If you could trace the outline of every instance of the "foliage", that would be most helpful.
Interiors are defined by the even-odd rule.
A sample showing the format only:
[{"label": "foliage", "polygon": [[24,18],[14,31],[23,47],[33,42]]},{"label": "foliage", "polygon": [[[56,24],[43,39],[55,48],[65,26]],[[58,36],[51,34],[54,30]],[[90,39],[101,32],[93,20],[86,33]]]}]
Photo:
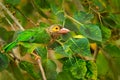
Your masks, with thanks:
[{"label": "foliage", "polygon": [[[40,72],[39,66],[34,59],[34,57],[31,53],[37,53],[41,59],[41,63],[45,72],[45,77],[46,75],[47,80],[100,80],[119,80],[120,72],[119,68],[120,66],[120,55],[119,57],[120,51],[120,9],[119,0],[62,0],[9,0],[5,0],[0,2],[0,80],[10,79],[11,80],[42,80],[42,74],[44,73]],[[71,31],[69,33],[61,36],[55,41],[50,45],[43,43],[49,42],[41,39],[40,40],[43,44],[33,43],[29,43],[28,41],[16,43],[19,45],[19,50],[14,47],[16,50],[13,49],[14,48],[9,46],[7,54],[3,50],[4,46],[5,46],[11,42],[15,43],[16,36],[20,33],[22,33],[20,28],[18,24],[19,24],[27,31],[31,30],[35,30],[35,27],[45,28],[53,24],[59,24],[66,28],[67,28]],[[48,35],[43,33],[39,38],[47,35],[46,39],[49,38]],[[20,39],[28,39],[23,34]],[[96,44],[96,46],[91,46],[92,42]],[[31,36],[31,34],[25,33]],[[13,17],[10,16],[12,13]],[[9,76],[4,76],[7,74]],[[9,50],[12,48],[13,50]],[[15,17],[16,19],[12,18]]]}]

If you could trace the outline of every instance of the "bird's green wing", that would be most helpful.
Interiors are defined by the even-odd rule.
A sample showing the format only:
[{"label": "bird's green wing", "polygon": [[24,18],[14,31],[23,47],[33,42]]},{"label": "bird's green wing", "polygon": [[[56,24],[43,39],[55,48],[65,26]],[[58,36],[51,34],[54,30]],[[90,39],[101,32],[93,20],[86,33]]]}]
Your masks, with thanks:
[{"label": "bird's green wing", "polygon": [[20,32],[15,40],[15,41],[12,42],[3,48],[5,51],[6,52],[7,52],[13,48],[18,45],[19,42],[23,42],[32,43],[47,44],[50,40],[51,39],[50,34],[48,34],[46,30],[43,28],[32,28],[34,29],[30,29]]},{"label": "bird's green wing", "polygon": [[46,28],[32,28],[34,29],[29,29],[25,31],[24,31],[18,35],[17,40],[18,42],[22,42],[20,41],[25,42],[38,43],[43,43],[41,44],[46,43],[48,43],[49,42],[51,38],[50,34],[48,34],[46,30],[44,29]]}]

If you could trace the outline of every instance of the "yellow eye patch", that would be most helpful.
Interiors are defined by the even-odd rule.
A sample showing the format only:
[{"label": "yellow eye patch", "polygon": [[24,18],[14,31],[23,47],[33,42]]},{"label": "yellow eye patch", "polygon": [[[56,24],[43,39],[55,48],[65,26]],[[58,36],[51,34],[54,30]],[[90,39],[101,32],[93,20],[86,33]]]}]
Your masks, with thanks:
[{"label": "yellow eye patch", "polygon": [[58,32],[60,29],[60,27],[56,25],[56,27],[55,25],[52,29],[52,32]]}]

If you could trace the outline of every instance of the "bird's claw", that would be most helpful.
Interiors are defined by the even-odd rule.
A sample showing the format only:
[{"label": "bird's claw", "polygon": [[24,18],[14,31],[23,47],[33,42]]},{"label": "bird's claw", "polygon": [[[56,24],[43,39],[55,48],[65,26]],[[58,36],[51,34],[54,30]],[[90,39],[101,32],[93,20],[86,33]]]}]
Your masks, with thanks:
[{"label": "bird's claw", "polygon": [[34,56],[35,56],[35,60],[41,59],[42,58],[38,55],[34,53],[31,54]]},{"label": "bird's claw", "polygon": [[41,59],[41,57],[37,55],[35,56],[35,60]]}]

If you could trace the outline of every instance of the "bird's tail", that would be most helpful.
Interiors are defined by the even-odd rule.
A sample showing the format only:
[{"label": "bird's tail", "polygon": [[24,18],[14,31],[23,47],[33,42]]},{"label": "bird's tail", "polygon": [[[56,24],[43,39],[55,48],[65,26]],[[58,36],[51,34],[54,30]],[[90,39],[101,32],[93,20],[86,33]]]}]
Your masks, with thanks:
[{"label": "bird's tail", "polygon": [[7,52],[11,50],[17,45],[17,41],[13,41],[15,42],[12,42],[4,47],[3,48],[4,52]]}]

